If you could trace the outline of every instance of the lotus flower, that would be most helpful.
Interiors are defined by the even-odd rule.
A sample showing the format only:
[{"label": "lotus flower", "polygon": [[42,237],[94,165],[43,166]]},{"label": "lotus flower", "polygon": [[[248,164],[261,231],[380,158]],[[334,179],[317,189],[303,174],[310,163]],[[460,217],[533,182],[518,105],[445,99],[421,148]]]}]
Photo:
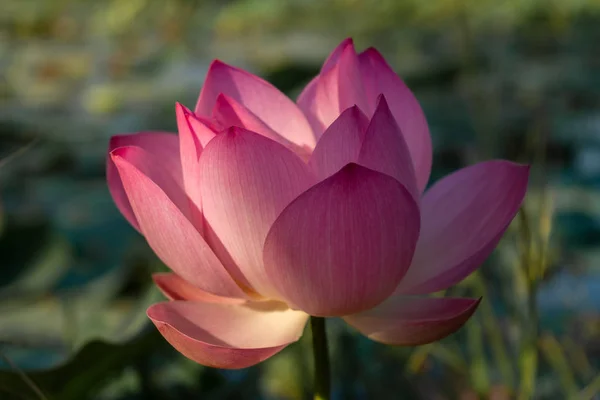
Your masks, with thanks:
[{"label": "lotus flower", "polygon": [[152,305],[146,313],[166,339],[181,353],[200,364],[222,368],[244,368],[263,361],[300,338],[309,316],[340,317],[370,339],[391,345],[416,345],[438,340],[457,330],[475,312],[479,299],[427,296],[456,284],[475,270],[491,253],[518,210],[527,189],[528,167],[501,160],[480,163],[458,170],[425,190],[431,170],[432,143],[424,114],[416,98],[374,48],[357,54],[349,38],[337,47],[295,103],[269,83],[245,71],[216,60],[212,63],[194,111],[177,103],[176,112],[179,134],[147,132],[112,137],[107,172],[110,190],[119,209],[173,273],[154,275],[155,282],[170,301]]}]

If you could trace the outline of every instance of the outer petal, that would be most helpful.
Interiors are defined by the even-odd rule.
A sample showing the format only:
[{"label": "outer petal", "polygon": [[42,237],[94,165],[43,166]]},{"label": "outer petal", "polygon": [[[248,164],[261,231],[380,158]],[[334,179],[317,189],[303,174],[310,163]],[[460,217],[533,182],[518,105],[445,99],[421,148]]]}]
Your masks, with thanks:
[{"label": "outer petal", "polygon": [[[164,132],[141,132],[134,134],[119,135],[111,137],[108,150],[109,154],[116,148],[124,146],[136,146],[141,148],[154,155],[164,163],[165,168],[171,171],[176,180],[182,180],[181,168],[179,164],[179,148],[178,139],[176,135]],[[118,208],[133,227],[139,231],[139,225],[136,219],[124,189],[118,172],[110,156],[107,161],[107,168],[106,172],[109,189],[114,200]]]},{"label": "outer petal", "polygon": [[398,292],[416,294],[433,292],[444,289],[459,282],[476,269],[490,254],[518,211],[526,192],[529,172],[529,167],[505,161],[488,161],[464,168],[442,179],[426,192],[421,202],[422,219],[421,234],[412,264],[407,274],[398,287]]},{"label": "outer petal", "polygon": [[[191,214],[189,199],[184,190],[182,182],[174,178],[172,171],[174,168],[165,167],[161,164],[162,160],[158,158],[154,154],[150,153],[139,147],[133,146],[121,146],[111,152],[111,157],[113,161],[117,157],[124,159],[129,164],[133,166],[158,186],[181,212],[184,215],[189,218]],[[127,197],[131,202],[130,195],[122,180]]]},{"label": "outer petal", "polygon": [[288,309],[281,303],[272,302],[262,303],[249,303],[241,305],[230,305],[183,301],[175,301],[155,304],[148,309],[147,314],[168,342],[185,356],[198,363],[211,367],[231,369],[237,369],[251,366],[267,359],[301,337],[308,315],[301,312]]},{"label": "outer petal", "polygon": [[360,151],[368,121],[366,117],[356,105],[344,111],[329,127],[323,134],[319,140],[315,148],[309,161],[309,165],[317,175],[321,179],[331,176],[347,164],[352,162],[356,162]]},{"label": "outer petal", "polygon": [[232,67],[215,59],[210,67],[195,110],[197,114],[204,116],[210,116],[218,96],[222,93],[232,98],[246,107],[255,115],[263,121],[272,129],[289,140],[300,146],[308,146],[312,149],[316,142],[309,124],[302,112],[290,99],[269,83],[256,76],[238,68]]},{"label": "outer petal", "polygon": [[217,296],[202,290],[194,286],[176,274],[172,273],[157,273],[152,275],[153,280],[159,289],[165,296],[171,300],[183,300],[196,301],[212,303],[241,304],[247,302],[243,299]]},{"label": "outer petal", "polygon": [[388,101],[392,112],[403,134],[411,154],[417,179],[418,186],[421,191],[426,187],[430,174],[432,159],[432,146],[431,139],[425,116],[417,100],[410,90],[391,68],[377,50],[370,48],[360,54],[361,71],[367,98],[374,108],[378,96],[383,93]]},{"label": "outer petal", "polygon": [[228,297],[246,298],[246,295],[230,276],[196,229],[188,219],[158,185],[121,155],[117,149],[112,154],[112,158],[120,174],[123,184],[141,231],[154,251],[163,262],[179,275],[199,288],[212,294]]},{"label": "outer petal", "polygon": [[288,206],[275,221],[265,241],[264,256],[265,268],[275,286],[289,304],[312,315],[325,316],[336,316],[359,312],[374,307],[390,295],[404,275],[410,263],[419,232],[419,213],[417,205],[404,186],[391,177],[355,164],[349,164],[336,174],[316,185],[301,195]]},{"label": "outer petal", "polygon": [[388,104],[383,94],[379,99],[376,110],[367,129],[358,158],[358,163],[364,166],[389,175],[395,178],[406,187],[417,201],[420,197],[420,192],[417,188],[417,184],[414,169],[411,160],[408,148],[401,132],[389,109]]},{"label": "outer petal", "polygon": [[241,128],[232,128],[220,134],[207,146],[201,158],[200,166],[202,193],[202,199],[206,221],[212,229],[206,236],[212,248],[226,251],[227,255],[218,254],[222,260],[230,258],[233,263],[227,263],[227,267],[238,281],[248,285],[263,295],[272,296],[269,280],[265,274],[262,258],[262,250],[265,237],[272,223],[286,205],[311,185],[315,179],[306,164],[291,151],[279,144],[260,135]]},{"label": "outer petal", "polygon": [[457,298],[417,298],[394,296],[380,305],[368,311],[344,317],[345,321],[357,329],[364,335],[375,341],[393,345],[416,346],[439,340],[457,331],[471,316],[479,304],[480,299]]}]

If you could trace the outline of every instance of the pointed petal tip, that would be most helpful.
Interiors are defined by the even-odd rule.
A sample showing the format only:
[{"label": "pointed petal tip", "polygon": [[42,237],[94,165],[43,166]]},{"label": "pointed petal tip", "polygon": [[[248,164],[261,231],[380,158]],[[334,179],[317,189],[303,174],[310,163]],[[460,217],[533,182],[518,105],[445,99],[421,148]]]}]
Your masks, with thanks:
[{"label": "pointed petal tip", "polygon": [[213,59],[210,64],[209,67],[209,71],[211,70],[226,67],[224,68],[230,67],[228,64],[219,59]]},{"label": "pointed petal tip", "polygon": [[120,159],[126,158],[127,153],[130,152],[131,149],[135,147],[136,146],[122,146],[115,148],[109,152],[111,159],[115,162]]},{"label": "pointed petal tip", "polygon": [[377,107],[381,106],[385,106],[384,105],[389,108],[388,105],[387,99],[383,93],[379,93],[377,97]]},{"label": "pointed petal tip", "polygon": [[389,105],[388,101],[386,97],[383,93],[381,93],[377,95],[376,104],[375,108],[374,115],[379,112],[382,112],[387,114],[392,118],[394,118],[390,108]]},{"label": "pointed petal tip", "polygon": [[119,151],[117,151],[121,149],[120,148],[116,148],[109,152],[109,155],[112,161],[114,162],[118,159],[122,157]]},{"label": "pointed petal tip", "polygon": [[254,75],[247,71],[243,69],[227,63],[219,59],[213,59],[210,64],[208,69],[207,78],[211,75],[211,72],[230,71],[236,71],[244,74],[250,76],[255,77]]},{"label": "pointed petal tip", "polygon": [[183,116],[187,117],[189,114],[193,114],[193,112],[187,107],[181,103],[180,102],[176,102],[175,105],[176,113],[180,113],[184,115]]},{"label": "pointed petal tip", "polygon": [[223,93],[219,93],[216,98],[216,103],[219,104],[229,104],[229,97]]},{"label": "pointed petal tip", "polygon": [[[143,133],[136,133],[130,134],[126,133],[124,134],[120,134],[111,136],[109,140],[109,154],[113,150],[117,148],[125,146],[134,144],[136,135],[144,135]],[[149,135],[145,135],[144,139],[149,137]]]},{"label": "pointed petal tip", "polygon": [[341,46],[343,46],[343,51],[352,51],[355,55],[356,53],[355,46],[354,42],[352,38],[348,38],[343,41],[342,40]]},{"label": "pointed petal tip", "polygon": [[137,154],[150,154],[142,148],[134,145],[124,145],[126,146],[121,146],[114,149],[109,153],[113,161],[117,161],[121,163],[124,162],[131,163],[128,158]]},{"label": "pointed petal tip", "polygon": [[349,110],[349,112],[353,114],[353,117],[358,118],[362,115],[360,114],[364,115],[357,104],[354,104],[351,106],[346,110],[341,113],[343,113]]},{"label": "pointed petal tip", "polygon": [[371,46],[362,51],[359,55],[360,57],[377,58],[378,58],[385,61],[385,60],[382,54],[376,48]]}]

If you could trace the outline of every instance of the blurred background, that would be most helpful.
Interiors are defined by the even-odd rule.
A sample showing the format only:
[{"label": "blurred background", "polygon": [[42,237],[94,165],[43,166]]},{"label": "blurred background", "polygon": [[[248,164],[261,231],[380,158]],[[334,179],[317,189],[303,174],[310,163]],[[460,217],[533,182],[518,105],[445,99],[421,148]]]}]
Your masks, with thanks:
[{"label": "blurred background", "polygon": [[388,347],[371,342],[334,319],[328,326],[331,339],[335,399],[600,399],[600,22],[600,2],[593,0],[378,0],[212,0],[0,0],[0,399],[120,400],[143,399],[308,399],[312,388],[309,328],[302,340],[261,365],[242,371],[221,371],[198,366],[174,351],[146,320],[145,307],[163,298],[151,284],[150,273],[165,269],[118,212],[109,195],[104,177],[106,149],[110,135],[147,129],[175,131],[175,100],[193,108],[211,58],[218,58],[261,75],[294,98],[318,69],[329,52],[345,37],[353,36],[358,49],[376,46],[412,88],[426,112],[435,145],[433,179],[478,160],[500,157],[533,164],[532,178],[526,204],[498,248],[481,270],[449,292],[485,298],[474,317],[457,333],[440,342],[415,348]]}]

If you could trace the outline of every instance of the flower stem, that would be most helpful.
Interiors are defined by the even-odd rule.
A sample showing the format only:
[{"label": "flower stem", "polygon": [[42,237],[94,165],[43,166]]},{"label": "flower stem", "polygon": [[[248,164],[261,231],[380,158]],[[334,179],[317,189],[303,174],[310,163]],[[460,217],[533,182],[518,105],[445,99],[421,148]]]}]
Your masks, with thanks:
[{"label": "flower stem", "polygon": [[325,319],[321,317],[317,317],[311,316],[311,325],[313,348],[314,364],[315,368],[314,383],[315,387],[314,400],[329,400],[331,391],[330,374],[330,366],[328,350],[328,345],[325,326]]}]

